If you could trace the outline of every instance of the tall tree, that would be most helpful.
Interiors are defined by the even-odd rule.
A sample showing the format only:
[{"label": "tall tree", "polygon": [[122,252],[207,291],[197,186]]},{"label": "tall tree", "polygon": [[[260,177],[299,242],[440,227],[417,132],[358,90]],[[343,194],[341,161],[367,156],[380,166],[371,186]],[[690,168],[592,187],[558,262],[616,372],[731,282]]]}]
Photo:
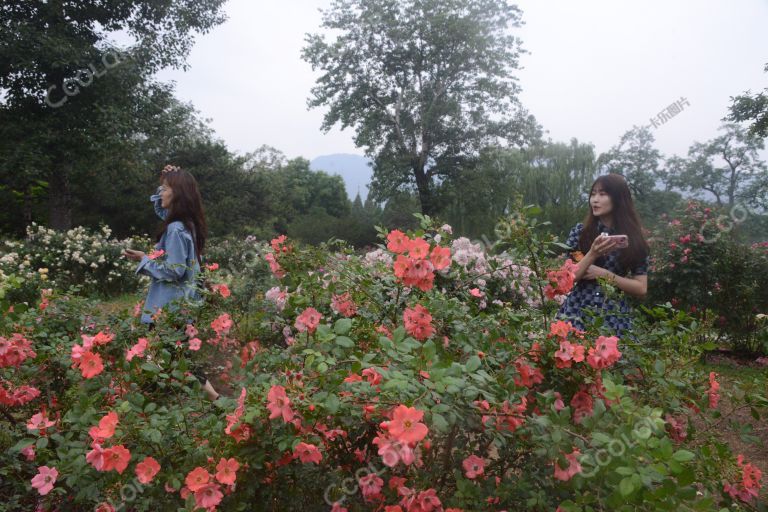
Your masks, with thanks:
[{"label": "tall tree", "polygon": [[[83,171],[104,162],[104,154],[142,135],[135,123],[148,120],[156,110],[151,105],[168,90],[150,81],[149,76],[160,68],[184,66],[196,33],[204,33],[225,20],[220,11],[225,0],[102,0],[98,2],[79,2],[72,0],[31,1],[27,0],[5,0],[0,7],[0,89],[5,93],[0,102],[1,123],[4,127],[0,158],[6,162],[3,175],[17,175],[16,184],[24,187],[37,179],[48,183],[51,226],[64,229],[70,225],[73,187],[81,185]],[[116,32],[132,39],[130,51],[127,55],[112,44]]]},{"label": "tall tree", "polygon": [[608,151],[598,157],[597,165],[600,173],[614,173],[623,175],[627,180],[630,187],[635,196],[641,199],[655,188],[655,182],[661,176],[660,171],[663,158],[659,150],[654,147],[655,139],[649,128],[635,126],[623,134],[618,145],[614,146]]},{"label": "tall tree", "polygon": [[763,139],[754,135],[750,135],[744,128],[736,124],[726,124],[719,129],[725,133],[706,143],[696,142],[690,147],[687,158],[674,157],[668,160],[668,183],[678,189],[699,194],[706,192],[713,196],[718,206],[733,207],[739,200],[754,206],[766,207],[765,197],[768,192],[768,169],[765,162],[760,159],[759,152],[765,148]]},{"label": "tall tree", "polygon": [[[726,120],[738,122],[743,122],[748,121],[753,123],[749,129],[749,134],[764,138],[768,137],[768,87],[761,92],[753,96],[750,91],[746,91],[743,95],[731,98],[732,102],[729,115],[726,118]],[[768,62],[765,66],[764,71],[768,73]]]},{"label": "tall tree", "polygon": [[380,200],[392,198],[398,190],[416,188],[423,213],[433,214],[437,208],[434,189],[435,180],[460,170],[486,146],[501,140],[520,145],[540,132],[538,125],[520,106],[518,96],[520,89],[512,73],[519,67],[520,40],[509,33],[509,28],[520,26],[521,11],[506,0],[334,0],[330,8],[324,11],[322,29],[338,34],[330,42],[321,34],[308,35],[303,58],[321,72],[308,103],[310,107],[327,107],[322,128],[327,131],[337,124],[355,129],[355,141],[375,162],[371,192]]}]

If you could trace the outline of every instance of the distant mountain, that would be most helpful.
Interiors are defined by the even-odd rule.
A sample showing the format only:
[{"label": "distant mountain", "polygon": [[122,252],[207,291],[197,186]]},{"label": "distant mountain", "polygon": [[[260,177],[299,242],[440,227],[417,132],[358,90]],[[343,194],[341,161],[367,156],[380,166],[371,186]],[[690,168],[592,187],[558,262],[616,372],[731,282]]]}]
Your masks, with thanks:
[{"label": "distant mountain", "polygon": [[321,170],[333,175],[334,174],[341,176],[344,181],[347,193],[352,201],[359,191],[362,200],[365,201],[368,193],[368,185],[371,181],[372,177],[372,169],[369,164],[371,159],[358,155],[348,154],[331,154],[317,157],[310,162],[310,168],[315,171]]}]

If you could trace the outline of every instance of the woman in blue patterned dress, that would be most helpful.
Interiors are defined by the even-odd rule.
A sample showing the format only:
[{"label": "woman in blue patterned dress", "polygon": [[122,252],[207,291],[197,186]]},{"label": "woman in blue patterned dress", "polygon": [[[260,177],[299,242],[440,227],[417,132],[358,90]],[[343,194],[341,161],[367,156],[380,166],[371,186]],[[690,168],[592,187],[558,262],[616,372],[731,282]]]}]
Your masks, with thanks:
[{"label": "woman in blue patterned dress", "polygon": [[[571,321],[574,327],[583,330],[592,320],[586,312],[592,310],[619,337],[631,331],[631,308],[623,295],[641,298],[647,294],[647,278],[650,250],[642,232],[642,225],[635,209],[629,188],[624,177],[617,174],[607,174],[596,179],[590,190],[590,210],[584,221],[572,228],[565,243],[574,251],[584,254],[578,263],[575,279],[576,283],[558,312],[557,318]],[[598,281],[597,277],[604,277],[618,289],[621,296],[618,301],[606,297]],[[628,236],[628,248],[616,249],[616,241],[600,236],[603,232],[612,235],[624,234]]]}]

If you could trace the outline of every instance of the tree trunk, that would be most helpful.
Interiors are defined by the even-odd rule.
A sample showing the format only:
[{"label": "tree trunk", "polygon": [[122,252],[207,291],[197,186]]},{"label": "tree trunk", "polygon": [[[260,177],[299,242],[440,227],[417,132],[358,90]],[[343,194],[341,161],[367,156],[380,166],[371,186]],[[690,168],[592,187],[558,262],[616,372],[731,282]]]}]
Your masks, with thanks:
[{"label": "tree trunk", "polygon": [[22,209],[23,224],[26,226],[30,225],[32,221],[32,200],[31,191],[32,185],[27,185],[24,191]]},{"label": "tree trunk", "polygon": [[49,185],[49,224],[51,228],[62,231],[72,228],[71,194],[68,171],[63,167],[57,167],[54,171],[51,177]]},{"label": "tree trunk", "polygon": [[417,187],[422,214],[432,216],[436,213],[436,207],[430,186],[430,179],[424,171],[424,168],[417,163],[413,163],[413,170]]}]

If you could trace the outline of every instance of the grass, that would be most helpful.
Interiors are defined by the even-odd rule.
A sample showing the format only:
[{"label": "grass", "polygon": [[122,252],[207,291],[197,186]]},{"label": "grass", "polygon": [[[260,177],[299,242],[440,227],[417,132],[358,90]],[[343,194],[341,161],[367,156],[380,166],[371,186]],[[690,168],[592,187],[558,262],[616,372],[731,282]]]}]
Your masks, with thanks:
[{"label": "grass", "polygon": [[101,301],[96,306],[98,311],[103,314],[106,315],[117,313],[125,309],[132,309],[138,301],[142,300],[144,294],[140,293],[127,293],[107,300]]}]

